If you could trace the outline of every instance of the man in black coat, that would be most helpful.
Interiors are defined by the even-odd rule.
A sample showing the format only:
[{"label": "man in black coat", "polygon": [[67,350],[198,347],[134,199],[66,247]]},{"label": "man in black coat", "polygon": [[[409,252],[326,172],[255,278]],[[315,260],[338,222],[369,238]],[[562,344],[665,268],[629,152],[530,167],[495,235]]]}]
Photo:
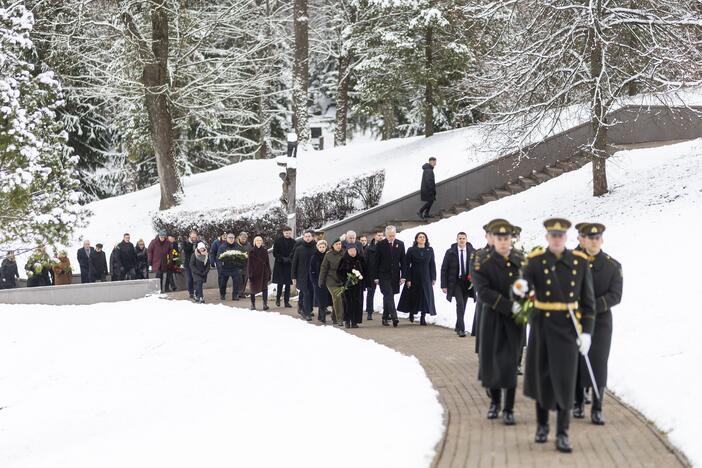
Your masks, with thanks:
[{"label": "man in black coat", "polygon": [[293,255],[291,267],[291,274],[292,280],[301,295],[297,300],[302,302],[301,315],[308,321],[312,321],[312,312],[314,301],[314,288],[309,273],[311,261],[315,251],[316,244],[313,231],[308,230],[303,233],[302,243],[296,246]]},{"label": "man in black coat", "polygon": [[506,425],[515,425],[514,411],[518,370],[523,343],[522,327],[514,321],[514,313],[520,310],[513,305],[512,294],[512,285],[519,278],[524,256],[512,247],[513,226],[506,222],[492,223],[489,228],[493,238],[494,247],[489,254],[475,261],[472,272],[473,283],[483,303],[482,314],[480,322],[479,377],[483,385],[490,393],[491,401],[487,416],[488,420],[498,418],[502,400],[502,391],[505,390],[503,420]]},{"label": "man in black coat", "polygon": [[137,260],[135,247],[130,241],[130,234],[126,232],[123,236],[123,240],[117,245],[119,252],[119,260],[121,269],[120,272],[120,280],[132,280],[135,276],[135,269]]},{"label": "man in black coat", "polygon": [[95,248],[91,253],[90,258],[90,264],[91,282],[99,281],[104,282],[106,278],[108,271],[106,256],[102,244],[98,243]]},{"label": "man in black coat", "polygon": [[276,306],[280,308],[281,300],[281,295],[284,290],[284,307],[291,308],[290,299],[290,287],[292,283],[292,260],[295,241],[292,237],[292,228],[287,226],[283,228],[282,235],[277,238],[274,243],[273,248],[274,266],[272,276],[272,281],[276,285]]},{"label": "man in black coat", "polygon": [[401,277],[406,276],[407,266],[405,255],[405,248],[404,243],[396,238],[396,226],[387,226],[385,232],[385,239],[377,243],[374,266],[372,273],[372,277],[376,285],[378,285],[383,296],[383,309],[382,326],[389,326],[389,320],[392,319],[393,326],[397,327],[399,323],[394,299],[394,295],[399,293],[400,287],[406,281]]},{"label": "man in black coat", "polygon": [[186,285],[191,299],[195,299],[194,292],[194,282],[191,267],[191,259],[196,247],[199,242],[199,236],[197,230],[193,230],[189,232],[189,237],[183,241],[181,248],[182,249],[183,267],[186,281]]},{"label": "man in black coat", "polygon": [[[620,303],[623,290],[623,277],[621,264],[602,250],[604,225],[597,223],[584,223],[579,225],[581,244],[584,249],[584,253],[588,255],[593,279],[596,315],[595,326],[592,338],[592,344],[588,354],[593,370],[600,397],[594,395],[591,412],[591,420],[593,424],[600,425],[606,424],[602,415],[602,400],[607,382],[608,360],[610,351],[613,325],[611,308]],[[576,389],[574,414],[574,418],[583,418],[584,386],[591,387],[592,383],[584,360],[581,356],[579,366],[580,383]]]},{"label": "man in black coat", "polygon": [[82,248],[77,251],[77,259],[79,264],[81,275],[81,284],[89,283],[93,282],[92,276],[93,276],[90,270],[90,257],[94,251],[94,249],[90,244],[90,240],[85,240]]},{"label": "man in black coat", "polygon": [[454,297],[456,300],[456,319],[455,330],[459,337],[466,337],[464,318],[467,302],[469,297],[475,299],[475,294],[470,278],[469,280],[470,272],[469,265],[470,259],[475,249],[467,240],[467,236],[465,232],[459,232],[457,235],[457,242],[453,244],[445,253],[441,268],[441,287],[449,303]]},{"label": "man in black coat", "polygon": [[[384,239],[383,231],[379,231],[374,234],[374,237],[365,249],[364,255],[368,272],[374,271],[376,258],[377,244]],[[370,275],[367,275],[368,277],[366,281],[367,290],[366,299],[366,306],[367,320],[372,320],[372,315],[374,311],[374,297],[376,290],[376,285]]]},{"label": "man in black coat", "polygon": [[19,279],[19,274],[14,251],[8,251],[5,259],[3,259],[0,265],[0,289],[12,289],[16,288],[16,280]]},{"label": "man in black coat", "polygon": [[[547,249],[538,249],[529,253],[521,282],[527,281],[528,287],[514,287],[513,293],[524,296],[530,288],[535,292],[534,305],[530,320],[530,331],[527,348],[524,387],[524,394],[536,401],[537,430],[534,442],[546,443],[549,431],[549,410],[557,410],[557,432],[556,449],[567,453],[573,451],[568,436],[570,421],[570,412],[573,407],[579,354],[586,355],[590,347],[595,323],[595,301],[592,278],[587,255],[579,251],[565,249],[566,233],[572,224],[563,218],[552,218],[545,221]],[[582,332],[579,336],[570,316],[572,311]]]},{"label": "man in black coat", "polygon": [[431,217],[430,210],[436,198],[436,188],[434,170],[437,161],[435,157],[431,157],[428,162],[421,167],[423,171],[420,192],[421,201],[426,202],[420,209],[417,214],[422,219],[426,219]]}]

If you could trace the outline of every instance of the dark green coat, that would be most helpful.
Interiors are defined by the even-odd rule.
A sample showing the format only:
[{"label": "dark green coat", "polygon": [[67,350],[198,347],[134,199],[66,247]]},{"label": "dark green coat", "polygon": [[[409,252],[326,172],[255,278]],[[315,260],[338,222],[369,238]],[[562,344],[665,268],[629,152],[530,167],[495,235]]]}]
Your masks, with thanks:
[{"label": "dark green coat", "polygon": [[486,388],[514,388],[517,384],[517,376],[520,354],[523,345],[522,334],[522,327],[515,323],[512,312],[511,287],[520,276],[520,272],[524,259],[521,253],[513,250],[507,258],[494,251],[481,261],[474,262],[472,279],[483,305],[480,323],[479,364],[479,378]]},{"label": "dark green coat", "polygon": [[[471,330],[471,336],[475,336],[475,352],[479,353],[479,335],[481,311],[483,307],[483,305],[478,294],[476,292],[475,303],[475,310]],[[476,259],[482,259],[487,258],[493,248],[487,245],[486,246],[473,252],[470,259],[469,266],[469,270],[472,278],[473,270]]]},{"label": "dark green coat", "polygon": [[579,357],[576,331],[567,310],[547,310],[549,305],[578,302],[577,312],[584,332],[592,333],[595,323],[595,302],[592,277],[587,256],[581,252],[567,250],[558,258],[551,251],[541,249],[529,254],[523,276],[535,292],[537,300],[546,305],[534,308],[530,322],[531,326],[527,350],[524,386],[524,394],[538,401],[543,408],[554,409],[558,406],[563,409],[571,409],[573,405]]},{"label": "dark green coat", "polygon": [[[623,278],[621,264],[604,252],[600,252],[597,256],[590,257],[590,268],[593,280],[596,310],[596,318],[591,347],[588,353],[598,387],[602,388],[606,387],[608,371],[608,360],[610,352],[613,324],[611,308],[620,303],[623,289]],[[584,358],[580,357],[580,375],[583,386],[592,386]]]}]

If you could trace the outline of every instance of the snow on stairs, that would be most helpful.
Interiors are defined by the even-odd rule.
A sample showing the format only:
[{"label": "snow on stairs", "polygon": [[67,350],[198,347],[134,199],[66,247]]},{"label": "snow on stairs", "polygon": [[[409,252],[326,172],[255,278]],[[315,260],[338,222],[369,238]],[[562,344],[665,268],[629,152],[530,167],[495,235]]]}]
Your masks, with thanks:
[{"label": "snow on stairs", "polygon": [[[521,177],[502,186],[482,194],[476,199],[467,200],[463,203],[456,204],[452,208],[441,211],[437,217],[443,219],[449,218],[456,215],[470,210],[499,199],[516,194],[547,181],[562,174],[579,169],[589,162],[589,158],[581,153],[579,153],[574,156],[566,160],[560,160],[552,166],[547,166],[543,170],[533,173],[527,177]],[[418,220],[415,225],[406,227],[414,227],[422,223]]]}]

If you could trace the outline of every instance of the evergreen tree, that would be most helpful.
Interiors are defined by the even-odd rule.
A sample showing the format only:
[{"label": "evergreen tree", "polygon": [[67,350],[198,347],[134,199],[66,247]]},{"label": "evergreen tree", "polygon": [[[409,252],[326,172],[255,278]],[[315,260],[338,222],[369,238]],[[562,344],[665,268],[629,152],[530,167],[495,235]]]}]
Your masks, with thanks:
[{"label": "evergreen tree", "polygon": [[82,218],[76,166],[79,159],[67,145],[67,133],[57,118],[58,112],[64,104],[61,88],[52,71],[34,62],[34,47],[31,36],[34,20],[33,15],[23,6],[23,2],[17,2],[0,7],[0,243],[30,242],[42,244],[65,243]]}]

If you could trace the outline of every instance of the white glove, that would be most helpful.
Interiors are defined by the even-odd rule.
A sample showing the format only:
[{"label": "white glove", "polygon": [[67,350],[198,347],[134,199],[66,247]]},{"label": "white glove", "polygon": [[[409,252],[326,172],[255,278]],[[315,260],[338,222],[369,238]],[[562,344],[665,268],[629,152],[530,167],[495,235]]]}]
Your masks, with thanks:
[{"label": "white glove", "polygon": [[515,295],[519,297],[525,297],[528,291],[528,283],[527,281],[523,279],[518,279],[513,285],[512,290]]},{"label": "white glove", "polygon": [[591,334],[587,333],[582,333],[579,338],[578,343],[580,353],[584,356],[587,355],[591,346]]},{"label": "white glove", "polygon": [[514,315],[518,314],[521,310],[521,308],[520,304],[516,301],[514,301],[512,305],[512,314]]}]

